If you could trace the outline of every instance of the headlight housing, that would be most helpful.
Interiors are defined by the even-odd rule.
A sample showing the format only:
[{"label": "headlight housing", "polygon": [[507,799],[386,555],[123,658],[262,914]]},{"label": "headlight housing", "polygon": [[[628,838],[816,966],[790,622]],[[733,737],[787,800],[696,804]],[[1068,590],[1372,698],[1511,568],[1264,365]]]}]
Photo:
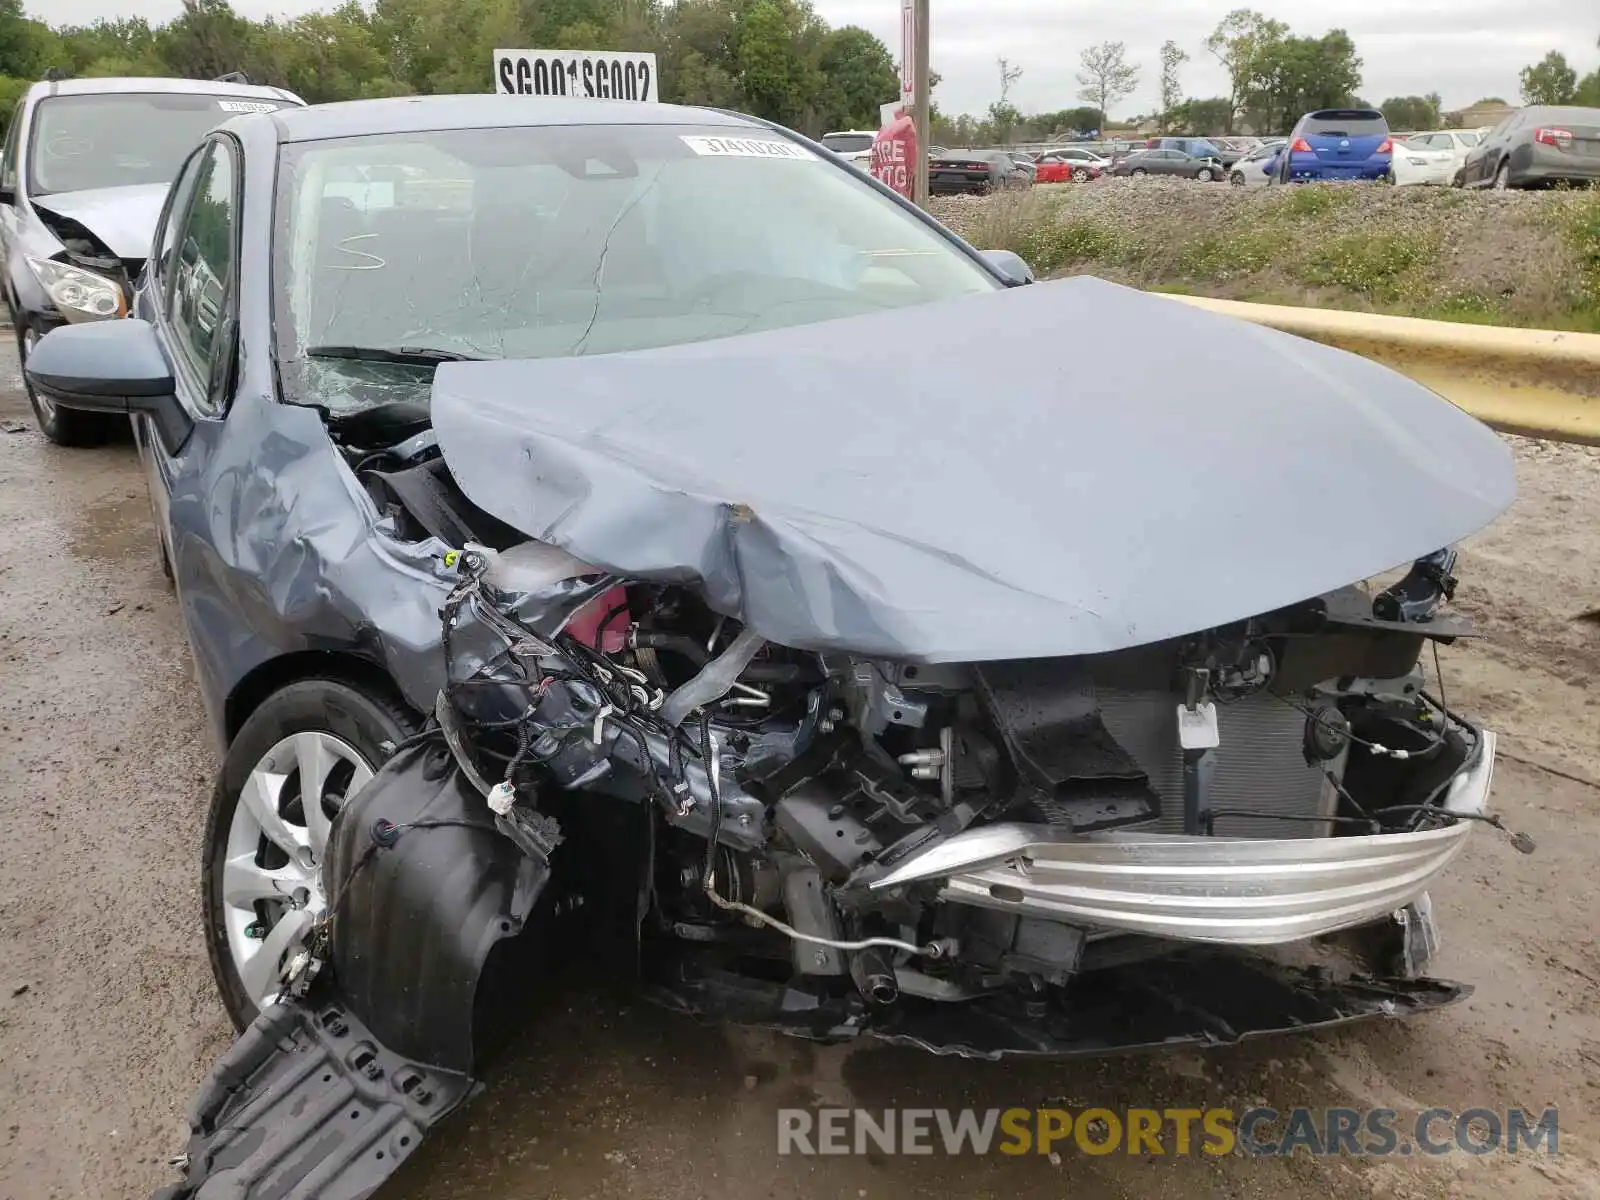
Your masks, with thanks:
[{"label": "headlight housing", "polygon": [[52,301],[68,322],[82,322],[123,317],[127,313],[126,301],[121,284],[116,280],[89,270],[56,260],[42,260],[29,257],[27,261]]}]

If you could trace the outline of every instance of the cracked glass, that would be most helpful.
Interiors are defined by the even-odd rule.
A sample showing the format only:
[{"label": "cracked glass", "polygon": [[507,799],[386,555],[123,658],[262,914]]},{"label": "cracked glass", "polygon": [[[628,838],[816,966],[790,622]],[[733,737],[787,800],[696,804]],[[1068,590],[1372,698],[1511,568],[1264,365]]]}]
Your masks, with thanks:
[{"label": "cracked glass", "polygon": [[291,383],[285,394],[339,415],[385,403],[427,404],[434,360],[458,358],[548,358],[644,349],[808,323],[994,290],[999,285],[976,261],[857,176],[774,131],[728,126],[590,125],[483,129],[347,138],[285,146],[279,186],[274,283],[278,356]]}]

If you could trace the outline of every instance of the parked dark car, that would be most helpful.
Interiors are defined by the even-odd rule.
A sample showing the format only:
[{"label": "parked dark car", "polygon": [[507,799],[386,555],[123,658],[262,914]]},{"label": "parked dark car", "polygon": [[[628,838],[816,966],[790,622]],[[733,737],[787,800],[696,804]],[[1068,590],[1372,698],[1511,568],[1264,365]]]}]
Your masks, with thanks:
[{"label": "parked dark car", "polygon": [[[209,129],[241,112],[273,110],[304,103],[285,90],[221,81],[154,78],[96,78],[35,83],[26,91],[12,115],[0,161],[0,253],[4,259],[4,298],[23,364],[40,337],[60,324],[114,319],[126,315],[136,281],[148,253],[157,214],[181,162]],[[98,414],[59,409],[29,386],[27,393],[42,432],[55,443],[66,445],[89,443],[126,424]]]},{"label": "parked dark car", "polygon": [[1131,154],[1116,165],[1110,173],[1122,177],[1140,177],[1150,175],[1183,177],[1206,182],[1226,178],[1226,172],[1220,161],[1214,158],[1197,158],[1183,151],[1168,149],[1148,149]]},{"label": "parked dark car", "polygon": [[1147,149],[1179,150],[1195,158],[1206,158],[1218,160],[1225,167],[1231,167],[1238,158],[1242,157],[1243,151],[1229,147],[1221,142],[1201,137],[1173,136],[1163,136],[1147,140]]},{"label": "parked dark car", "polygon": [[[239,1038],[201,1088],[171,1199],[370,1195],[478,1085],[498,1025],[537,1022],[564,948],[680,1013],[833,1042],[858,1038],[991,1059],[1196,1045],[1438,1009],[1471,989],[1425,976],[1436,934],[1426,890],[1486,814],[1496,739],[1425,690],[1423,648],[1468,632],[1441,604],[1455,586],[1453,543],[1483,527],[1513,499],[1511,453],[1495,434],[1421,385],[1357,356],[1087,277],[1028,285],[1014,256],[986,256],[870,178],[774,125],[704,108],[484,95],[343,103],[235,119],[205,138],[172,185],[130,319],[71,325],[41,339],[27,367],[34,386],[69,407],[131,415],[206,710],[226,751],[210,804],[200,888],[207,950]],[[1069,329],[1119,369],[995,372]],[[1191,372],[1174,403],[1173,356],[1250,361],[1252,386]],[[1410,574],[1375,598],[1352,583],[1416,559]],[[1307,943],[1346,934],[1336,972]]]},{"label": "parked dark car", "polygon": [[1279,183],[1330,181],[1392,182],[1393,143],[1385,116],[1375,109],[1325,109],[1306,114],[1298,121],[1285,146],[1266,169],[1270,180]]},{"label": "parked dark car", "polygon": [[1515,111],[1491,131],[1468,154],[1459,174],[1462,184],[1467,187],[1530,188],[1562,184],[1587,184],[1600,180],[1600,109],[1571,106],[1534,106]]},{"label": "parked dark car", "polygon": [[967,194],[987,194],[995,190],[1028,187],[1033,183],[1033,173],[1017,164],[1009,153],[998,151],[980,151],[953,149],[931,157],[929,165],[929,191],[934,195]]}]

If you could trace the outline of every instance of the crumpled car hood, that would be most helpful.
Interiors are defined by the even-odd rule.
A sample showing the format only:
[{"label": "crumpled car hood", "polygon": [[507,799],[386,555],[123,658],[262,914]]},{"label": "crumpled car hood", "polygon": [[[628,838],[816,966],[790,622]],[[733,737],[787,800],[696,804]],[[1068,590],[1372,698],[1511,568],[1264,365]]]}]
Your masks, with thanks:
[{"label": "crumpled car hood", "polygon": [[168,184],[125,186],[49,194],[34,201],[35,207],[76,221],[91,231],[119,258],[144,259],[148,256],[161,209],[168,192]]},{"label": "crumpled car hood", "polygon": [[[632,578],[699,583],[710,606],[786,646],[930,662],[1060,656],[1112,651],[1213,627],[1307,599],[1410,561],[1485,527],[1514,498],[1510,452],[1490,429],[1403,375],[1343,351],[1086,277],[857,317],[662,349],[594,357],[443,364],[436,374],[432,417],[445,461],[467,496],[490,515],[599,567]],[[1110,367],[1090,375],[1066,346],[1080,346]],[[1244,383],[1231,367],[1252,364]]]}]

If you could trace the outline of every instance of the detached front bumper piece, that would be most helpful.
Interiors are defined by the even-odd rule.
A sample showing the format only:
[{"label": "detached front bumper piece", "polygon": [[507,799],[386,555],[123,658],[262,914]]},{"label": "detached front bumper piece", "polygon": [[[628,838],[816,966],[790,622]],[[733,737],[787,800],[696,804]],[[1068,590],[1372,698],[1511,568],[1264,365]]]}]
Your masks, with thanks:
[{"label": "detached front bumper piece", "polygon": [[[1074,836],[1053,827],[1012,824],[987,825],[953,837],[901,863],[868,885],[878,891],[918,882],[939,882],[943,899],[1104,929],[1208,943],[1263,946],[1295,941],[1377,921],[1415,901],[1462,848],[1474,822],[1463,819],[1441,828],[1409,833],[1291,839],[1243,839],[1112,831]],[[1441,809],[1470,818],[1484,811],[1492,780],[1496,735],[1484,730],[1476,761],[1453,779]]]}]

